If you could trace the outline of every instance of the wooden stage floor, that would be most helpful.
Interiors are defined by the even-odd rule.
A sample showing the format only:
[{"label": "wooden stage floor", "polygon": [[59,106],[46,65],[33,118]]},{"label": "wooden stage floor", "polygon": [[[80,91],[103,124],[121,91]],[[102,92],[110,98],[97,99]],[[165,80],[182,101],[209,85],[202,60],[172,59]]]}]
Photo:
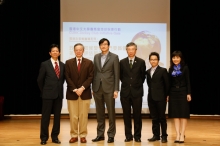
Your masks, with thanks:
[{"label": "wooden stage floor", "polygon": [[[116,121],[117,128],[116,131],[115,142],[109,144],[105,141],[95,142],[90,141],[96,137],[96,119],[89,119],[88,128],[87,144],[82,144],[79,142],[71,144],[68,142],[70,138],[69,131],[69,119],[61,119],[61,132],[59,138],[62,144],[55,144],[51,142],[51,139],[49,139],[46,145],[49,146],[77,146],[75,145],[82,146],[220,146],[220,119],[211,119],[209,117],[200,119],[191,118],[188,122],[187,126],[185,144],[174,144],[175,136],[175,131],[172,119],[167,120],[168,127],[167,131],[169,136],[168,137],[168,143],[161,143],[160,141],[152,142],[148,142],[148,138],[152,137],[151,126],[151,119],[143,119],[143,123],[141,143],[131,142],[125,143],[124,140],[125,139],[124,132],[123,118],[117,118]],[[0,146],[39,146],[40,144],[39,134],[40,120],[39,118],[33,118],[31,119],[25,118],[23,119],[7,119],[0,121]],[[51,119],[50,128],[51,129],[53,119]],[[108,120],[106,120],[106,124],[108,128]]]}]

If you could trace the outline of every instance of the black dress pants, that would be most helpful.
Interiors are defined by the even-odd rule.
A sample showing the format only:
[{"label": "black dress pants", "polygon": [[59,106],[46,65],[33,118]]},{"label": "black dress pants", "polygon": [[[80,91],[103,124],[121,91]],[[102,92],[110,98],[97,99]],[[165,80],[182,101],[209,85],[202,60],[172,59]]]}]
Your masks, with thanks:
[{"label": "black dress pants", "polygon": [[51,132],[51,136],[52,140],[54,140],[58,139],[58,136],[60,132],[60,118],[62,106],[62,100],[61,98],[58,98],[54,99],[43,99],[42,102],[42,113],[41,124],[40,135],[40,139],[43,141],[47,141],[49,137],[49,130],[50,116],[53,111],[54,116],[53,123],[53,127]]},{"label": "black dress pants", "polygon": [[161,126],[161,131],[162,135],[160,136],[167,136],[167,123],[165,114],[166,108],[166,103],[165,99],[161,101],[155,101],[150,97],[148,97],[148,104],[150,112],[150,115],[152,119],[152,131],[154,135],[154,136],[159,137],[160,135],[160,128]]},{"label": "black dress pants", "polygon": [[[122,97],[120,98],[122,106],[123,111],[123,115],[125,130],[125,134],[126,138],[133,138],[137,139],[141,138],[142,122],[141,112],[142,108],[142,97],[135,97],[129,96],[127,97]],[[132,134],[132,124],[131,111],[131,107],[133,110],[134,128],[134,137]]]}]

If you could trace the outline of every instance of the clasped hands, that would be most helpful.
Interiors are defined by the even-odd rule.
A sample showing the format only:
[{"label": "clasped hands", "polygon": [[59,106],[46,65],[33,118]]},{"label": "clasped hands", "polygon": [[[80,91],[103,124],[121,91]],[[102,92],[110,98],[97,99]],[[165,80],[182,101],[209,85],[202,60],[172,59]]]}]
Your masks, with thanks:
[{"label": "clasped hands", "polygon": [[80,88],[76,89],[75,88],[75,93],[80,97],[84,90],[81,86]]}]

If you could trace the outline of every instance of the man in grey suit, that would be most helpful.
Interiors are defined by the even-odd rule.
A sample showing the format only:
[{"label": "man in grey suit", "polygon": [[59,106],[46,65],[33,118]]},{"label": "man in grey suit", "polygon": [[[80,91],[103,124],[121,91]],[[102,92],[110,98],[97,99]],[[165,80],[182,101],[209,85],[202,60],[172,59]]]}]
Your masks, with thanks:
[{"label": "man in grey suit", "polygon": [[104,138],[105,126],[105,104],[106,106],[108,111],[109,123],[109,128],[107,132],[108,136],[108,141],[106,142],[110,143],[114,142],[114,137],[116,132],[115,117],[115,98],[117,98],[119,89],[119,75],[120,77],[119,59],[117,55],[112,53],[109,51],[110,43],[108,39],[104,38],[99,41],[99,46],[102,52],[94,56],[94,76],[92,86],[96,107],[97,121],[98,125],[97,126],[97,137],[91,141],[95,142],[100,141],[106,139]]}]

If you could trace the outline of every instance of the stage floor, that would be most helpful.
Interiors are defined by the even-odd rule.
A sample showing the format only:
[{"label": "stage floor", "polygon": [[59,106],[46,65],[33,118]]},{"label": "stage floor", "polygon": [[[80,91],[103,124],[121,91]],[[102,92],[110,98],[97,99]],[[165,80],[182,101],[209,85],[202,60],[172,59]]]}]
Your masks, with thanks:
[{"label": "stage floor", "polygon": [[[174,146],[178,145],[185,146],[220,146],[220,119],[211,119],[210,120],[208,116],[207,119],[193,119],[188,120],[188,126],[187,124],[185,143],[183,144],[174,144],[175,136],[175,130],[173,121],[170,119],[167,120],[168,130],[167,128],[168,138],[168,143],[162,143],[159,141],[149,143],[147,139],[152,137],[151,126],[151,119],[143,119],[142,135],[141,139],[142,141],[141,143],[131,142],[125,143],[124,129],[123,119],[120,118],[116,119],[116,131],[115,142],[108,144],[107,141],[93,142],[91,140],[96,137],[96,119],[89,119],[88,128],[87,144],[81,144],[80,142],[69,144],[69,139],[71,138],[69,132],[70,128],[69,127],[69,119],[61,119],[61,132],[59,138],[62,144],[55,144],[51,142],[51,139],[48,139],[47,146],[72,146],[76,145],[81,146]],[[7,119],[0,121],[0,146],[36,146],[40,145],[39,133],[40,123],[40,119],[30,119],[27,118],[23,119]],[[108,129],[108,120],[106,120],[106,126]],[[53,119],[51,119],[50,130],[52,125]],[[107,135],[105,135],[105,136],[107,140]]]}]

